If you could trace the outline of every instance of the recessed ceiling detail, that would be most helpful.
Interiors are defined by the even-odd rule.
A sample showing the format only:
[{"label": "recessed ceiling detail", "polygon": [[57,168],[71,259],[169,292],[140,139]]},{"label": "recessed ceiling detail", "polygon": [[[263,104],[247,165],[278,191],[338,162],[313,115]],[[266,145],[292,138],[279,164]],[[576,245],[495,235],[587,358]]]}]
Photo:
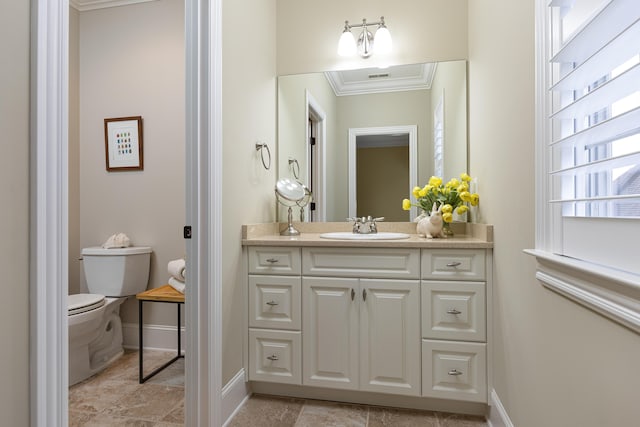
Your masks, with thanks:
[{"label": "recessed ceiling detail", "polygon": [[326,72],[325,75],[334,92],[338,96],[400,91],[430,89],[436,67],[436,63],[404,65],[383,68],[367,68],[355,70],[334,71]]},{"label": "recessed ceiling detail", "polygon": [[130,5],[140,3],[154,1],[156,0],[69,0],[70,6],[80,11],[88,11],[98,9]]}]

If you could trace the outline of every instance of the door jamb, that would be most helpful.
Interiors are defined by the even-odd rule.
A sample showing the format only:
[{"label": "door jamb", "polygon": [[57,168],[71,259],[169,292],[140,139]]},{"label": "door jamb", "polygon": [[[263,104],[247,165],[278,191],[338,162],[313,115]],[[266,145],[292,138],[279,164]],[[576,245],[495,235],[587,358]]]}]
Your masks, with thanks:
[{"label": "door jamb", "polygon": [[[66,303],[68,280],[68,73],[69,0],[31,0],[31,58],[30,139],[31,153],[29,169],[31,178],[30,237],[30,423],[31,427],[68,426],[68,330]],[[221,346],[222,342],[221,321],[221,261],[222,177],[221,44],[222,0],[185,0],[186,57],[186,145],[187,155],[186,198],[187,220],[194,229],[194,237],[187,242],[187,279],[190,283],[185,295],[188,306],[186,320],[186,384],[185,421],[188,426],[221,426]]]}]

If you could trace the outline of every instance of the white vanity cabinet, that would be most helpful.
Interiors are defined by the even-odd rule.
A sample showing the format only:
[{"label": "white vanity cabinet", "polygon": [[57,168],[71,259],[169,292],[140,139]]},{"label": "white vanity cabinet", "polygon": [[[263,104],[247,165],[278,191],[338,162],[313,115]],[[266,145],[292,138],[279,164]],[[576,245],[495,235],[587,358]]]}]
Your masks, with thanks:
[{"label": "white vanity cabinet", "polygon": [[249,317],[249,378],[253,380],[292,384],[301,384],[302,363],[301,358],[301,303],[300,248],[264,247],[250,247],[248,251]]},{"label": "white vanity cabinet", "polygon": [[441,249],[437,250],[423,249],[421,258],[422,324],[422,396],[481,402],[487,402],[486,322],[486,254],[484,249]]},{"label": "white vanity cabinet", "polygon": [[414,237],[401,242],[367,244],[346,242],[333,243],[313,236],[286,240],[276,237],[245,241],[248,266],[248,378],[260,392],[350,401],[352,395],[358,401],[382,404],[391,398],[397,405],[424,408],[437,407],[443,399],[469,405],[486,404],[488,395],[487,302],[490,298],[492,244],[490,239],[427,240]]}]

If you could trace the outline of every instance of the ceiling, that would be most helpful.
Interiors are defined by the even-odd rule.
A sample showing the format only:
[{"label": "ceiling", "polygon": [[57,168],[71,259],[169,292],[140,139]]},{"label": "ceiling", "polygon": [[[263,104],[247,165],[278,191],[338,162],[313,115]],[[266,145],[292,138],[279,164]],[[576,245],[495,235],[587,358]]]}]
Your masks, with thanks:
[{"label": "ceiling", "polygon": [[384,68],[368,68],[353,70],[333,71],[324,73],[337,96],[354,95],[362,94],[425,89],[430,89],[437,63],[426,63],[424,64],[401,65]]}]

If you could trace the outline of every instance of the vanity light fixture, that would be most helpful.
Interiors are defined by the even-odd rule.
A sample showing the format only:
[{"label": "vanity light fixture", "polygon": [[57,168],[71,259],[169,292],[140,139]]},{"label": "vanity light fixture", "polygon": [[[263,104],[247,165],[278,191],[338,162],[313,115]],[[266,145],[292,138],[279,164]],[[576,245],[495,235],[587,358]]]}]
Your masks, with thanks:
[{"label": "vanity light fixture", "polygon": [[[392,42],[390,34],[385,24],[383,15],[379,22],[367,23],[366,19],[362,19],[362,24],[349,24],[349,21],[345,21],[344,30],[339,40],[338,49],[339,56],[352,56],[357,53],[364,58],[369,57],[372,53],[381,54],[385,54],[390,53],[392,46]],[[350,28],[361,28],[363,29],[358,38],[357,43]],[[374,36],[368,31],[367,26],[378,26]]]}]

